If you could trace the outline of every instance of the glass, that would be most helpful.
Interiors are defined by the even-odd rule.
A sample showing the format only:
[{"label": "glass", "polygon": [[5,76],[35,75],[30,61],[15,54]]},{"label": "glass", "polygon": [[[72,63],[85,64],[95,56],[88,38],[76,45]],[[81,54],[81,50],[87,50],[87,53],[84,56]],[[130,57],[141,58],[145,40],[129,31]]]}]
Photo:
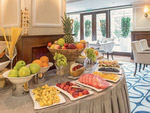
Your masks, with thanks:
[{"label": "glass", "polygon": [[56,80],[56,83],[62,83],[63,81],[64,73],[63,66],[60,66],[60,67],[56,65],[56,64],[55,62],[56,72],[57,77],[58,75],[58,80]]},{"label": "glass", "polygon": [[86,71],[91,71],[93,69],[94,63],[93,61],[92,63],[92,60],[88,58],[87,57],[84,61],[84,66]]},{"label": "glass", "polygon": [[92,41],[92,15],[86,15],[83,17],[84,23],[84,40],[88,42]]},{"label": "glass", "polygon": [[[113,38],[115,43],[114,49],[112,49],[118,52],[127,52],[131,53],[131,33],[133,21],[133,8],[125,8],[127,9],[123,9],[111,10],[111,16],[110,14],[111,18],[111,38]],[[121,27],[122,25],[122,19],[123,17],[127,18],[128,16],[130,19],[130,29],[129,34],[125,37],[121,34],[123,34],[122,31]]]},{"label": "glass", "polygon": [[102,41],[105,37],[106,39],[106,13],[100,13],[102,14],[97,14],[96,17],[96,31],[97,33],[96,32],[97,36],[97,40]]},{"label": "glass", "polygon": [[5,49],[5,54],[10,61],[11,67],[12,70],[13,66],[13,61],[16,55],[17,55],[17,51],[15,46],[14,49],[12,52],[13,52],[11,57],[10,53],[9,55],[8,48]]}]

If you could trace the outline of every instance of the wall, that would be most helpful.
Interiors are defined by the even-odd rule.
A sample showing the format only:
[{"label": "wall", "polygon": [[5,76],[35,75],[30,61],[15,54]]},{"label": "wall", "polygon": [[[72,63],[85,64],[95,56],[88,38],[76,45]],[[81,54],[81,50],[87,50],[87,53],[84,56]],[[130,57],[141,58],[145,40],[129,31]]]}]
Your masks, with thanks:
[{"label": "wall", "polygon": [[134,15],[133,19],[133,23],[134,21],[133,26],[133,31],[150,31],[150,16],[147,18],[144,17],[144,7],[145,5],[149,5],[150,7],[150,3],[144,3],[146,4],[142,3],[144,4],[133,4],[133,17]]},{"label": "wall", "polygon": [[[46,35],[59,34],[63,34],[62,24],[60,27],[44,27],[46,26],[42,27],[33,27],[32,24],[32,2],[34,1],[30,0],[20,0],[21,2],[21,9],[24,9],[25,7],[29,10],[30,14],[30,24],[31,22],[29,29],[29,35]],[[62,0],[63,4],[62,10],[63,14],[62,12],[63,15],[66,9],[66,1],[64,0]],[[1,13],[2,12],[1,9],[2,10],[0,6],[0,28],[1,26],[2,28],[1,16],[2,18]],[[40,20],[46,19],[43,15],[42,17],[42,13],[40,17],[41,18]],[[0,0],[0,5],[1,7],[2,5],[2,0]],[[16,7],[15,4],[12,4],[11,7]],[[54,11],[51,13],[55,14],[56,12]],[[55,18],[51,17],[54,19],[51,21],[55,21]],[[5,21],[6,23],[10,21],[8,20]],[[2,35],[1,31],[0,33],[0,37]],[[42,7],[46,7],[44,6],[42,5]],[[9,14],[12,15],[12,13]],[[11,0],[6,0],[9,1]],[[39,8],[41,8],[40,6]],[[7,15],[9,15],[8,13]],[[11,19],[10,17],[9,19]]]}]

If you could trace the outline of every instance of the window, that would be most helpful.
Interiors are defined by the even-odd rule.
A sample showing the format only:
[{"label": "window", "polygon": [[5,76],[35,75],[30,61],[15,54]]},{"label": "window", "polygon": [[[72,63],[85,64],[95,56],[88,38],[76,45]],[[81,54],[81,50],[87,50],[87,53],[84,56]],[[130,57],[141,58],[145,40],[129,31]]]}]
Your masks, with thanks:
[{"label": "window", "polygon": [[84,15],[83,19],[84,23],[83,26],[84,24],[84,40],[88,41],[92,41],[92,15]]},{"label": "window", "polygon": [[97,36],[96,35],[97,39],[97,40],[101,41],[102,40],[105,38],[106,38],[106,13],[102,13],[100,14],[96,14],[96,26],[97,34],[96,32]]},{"label": "window", "polygon": [[130,32],[132,28],[132,19],[133,21],[132,17],[133,11],[132,13],[132,8],[125,8],[127,9],[123,9],[111,10],[110,16],[111,22],[111,38],[114,38],[115,44],[114,51],[121,52],[131,52],[131,32]]},{"label": "window", "polygon": [[80,39],[80,14],[71,14],[73,15],[69,15],[70,19],[73,19],[73,28],[72,32],[74,35],[74,39],[75,41],[79,41]]}]

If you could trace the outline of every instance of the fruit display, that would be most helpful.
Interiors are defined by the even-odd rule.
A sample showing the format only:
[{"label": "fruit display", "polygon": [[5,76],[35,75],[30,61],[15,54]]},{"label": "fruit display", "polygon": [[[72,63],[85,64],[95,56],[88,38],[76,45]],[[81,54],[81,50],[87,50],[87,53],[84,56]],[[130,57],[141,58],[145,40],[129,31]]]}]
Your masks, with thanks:
[{"label": "fruit display", "polygon": [[73,22],[65,13],[65,15],[62,19],[63,26],[63,30],[65,34],[65,36],[59,39],[54,42],[50,42],[48,43],[48,47],[47,47],[52,54],[55,55],[55,53],[60,53],[66,56],[68,62],[75,61],[79,56],[86,46],[86,42],[83,40],[79,42],[75,42],[73,37],[72,34],[72,26]]},{"label": "fruit display", "polygon": [[85,69],[83,65],[78,63],[75,63],[71,65],[70,70],[70,74],[74,77],[80,76],[84,71]]},{"label": "fruit display", "polygon": [[56,87],[50,86],[49,87],[46,83],[46,85],[39,87],[36,88],[32,90],[32,92],[34,95],[35,100],[39,103],[41,107],[46,106],[53,105],[51,104],[59,103],[60,102],[60,98],[58,94],[60,93],[57,89]]},{"label": "fruit display", "polygon": [[97,71],[92,74],[98,75],[104,79],[106,80],[113,81],[114,81],[114,82],[119,80],[120,78],[120,76],[116,74],[106,74],[105,72],[105,74]]},{"label": "fruit display", "polygon": [[76,85],[69,81],[62,83],[57,83],[56,86],[60,88],[66,92],[66,93],[71,95],[72,97],[77,98],[82,96],[90,94],[89,93],[89,91],[85,89],[79,88],[81,87],[76,87]]},{"label": "fruit display", "polygon": [[120,68],[120,66],[117,61],[113,60],[115,61],[105,60],[100,60],[99,63],[99,67],[116,67]]},{"label": "fruit display", "polygon": [[40,67],[48,67],[49,66],[48,62],[49,64],[49,58],[47,56],[43,56],[41,57],[39,58],[41,59],[37,59],[32,62],[32,63],[36,63],[40,65]]},{"label": "fruit display", "polygon": [[31,66],[27,67],[25,62],[23,61],[18,61],[12,70],[10,70],[9,74],[8,72],[8,77],[24,77],[32,75],[30,74],[34,74],[38,72],[39,72],[40,68],[40,66],[39,65],[34,63],[33,63],[29,65]]},{"label": "fruit display", "polygon": [[55,56],[53,57],[56,62],[56,66],[58,67],[62,67],[67,65],[67,59],[64,55],[59,53],[55,53]]},{"label": "fruit display", "polygon": [[120,72],[120,70],[116,68],[108,67],[102,67],[98,69],[98,71],[111,72]]},{"label": "fruit display", "polygon": [[106,81],[101,77],[97,75],[93,74],[83,74],[83,76],[82,74],[78,80],[80,82],[84,84],[86,84],[90,86],[94,87],[98,89],[104,89],[110,86],[110,85],[111,84]]}]

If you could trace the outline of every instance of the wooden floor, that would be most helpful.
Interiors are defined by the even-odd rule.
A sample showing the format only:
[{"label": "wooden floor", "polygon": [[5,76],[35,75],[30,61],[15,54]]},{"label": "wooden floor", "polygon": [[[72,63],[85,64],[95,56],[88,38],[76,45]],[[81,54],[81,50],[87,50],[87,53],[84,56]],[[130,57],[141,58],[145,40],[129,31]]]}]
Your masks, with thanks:
[{"label": "wooden floor", "polygon": [[[135,61],[131,60],[131,57],[125,56],[114,55],[113,58],[114,56],[114,60],[127,62],[133,62]],[[104,54],[104,58],[107,58],[106,54],[105,56]],[[110,58],[111,60],[111,57]]]}]

